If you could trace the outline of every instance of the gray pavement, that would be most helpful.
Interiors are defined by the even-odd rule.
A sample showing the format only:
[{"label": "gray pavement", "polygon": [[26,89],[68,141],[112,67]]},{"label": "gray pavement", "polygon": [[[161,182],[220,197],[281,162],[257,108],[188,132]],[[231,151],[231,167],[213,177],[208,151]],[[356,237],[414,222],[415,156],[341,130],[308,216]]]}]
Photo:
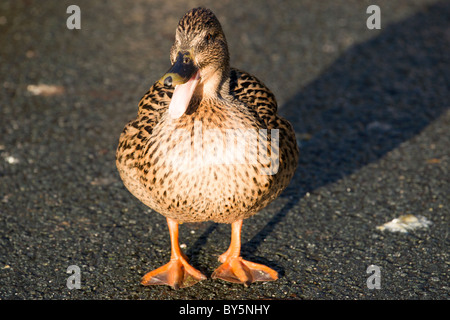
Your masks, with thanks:
[{"label": "gray pavement", "polygon": [[[368,30],[366,25],[368,1],[244,1],[1,1],[0,6],[0,299],[449,299],[449,185],[450,125],[449,2],[432,1],[377,1],[382,15],[382,30]],[[135,116],[140,97],[169,67],[168,55],[177,21],[185,11],[200,4],[211,8],[222,23],[230,48],[232,65],[254,73],[272,89],[279,100],[280,112],[294,124],[301,150],[300,164],[292,183],[279,199],[244,223],[242,254],[251,260],[269,265],[280,273],[279,281],[243,286],[210,279],[177,291],[167,287],[142,287],[139,279],[148,271],[166,263],[170,256],[166,219],[144,206],[125,189],[116,170],[114,158],[119,135],[126,122]],[[181,225],[180,240],[193,266],[209,276],[219,264],[217,258],[229,245],[230,225],[207,223]],[[406,214],[427,218],[432,225],[403,234],[377,230],[378,226]],[[66,7],[76,3],[81,9],[81,30],[66,29]],[[75,264],[81,271],[81,289],[68,289],[66,269]],[[380,289],[368,289],[366,269],[371,265],[380,267]]]}]

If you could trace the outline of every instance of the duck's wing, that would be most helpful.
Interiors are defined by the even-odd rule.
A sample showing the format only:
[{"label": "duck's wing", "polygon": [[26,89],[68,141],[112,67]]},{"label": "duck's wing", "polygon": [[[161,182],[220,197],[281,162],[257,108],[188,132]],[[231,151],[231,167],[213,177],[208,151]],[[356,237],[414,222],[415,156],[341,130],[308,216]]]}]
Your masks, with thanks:
[{"label": "duck's wing", "polygon": [[275,120],[277,112],[277,102],[274,94],[265,86],[266,85],[254,76],[244,71],[232,67],[230,74],[230,93],[238,100],[248,107],[255,111],[261,119],[263,119],[268,128],[274,125],[273,121]]},{"label": "duck's wing", "polygon": [[299,155],[299,150],[297,144],[294,130],[291,124],[277,113],[277,103],[274,94],[258,79],[254,76],[244,71],[238,69],[232,68],[230,74],[230,93],[237,99],[258,115],[264,122],[267,129],[279,129],[280,165],[280,171],[287,173],[278,181],[282,188],[286,187],[289,182],[296,167]]},{"label": "duck's wing", "polygon": [[159,122],[163,113],[166,112],[171,100],[173,94],[174,88],[172,87],[167,87],[162,85],[158,80],[150,89],[141,99],[139,104],[139,108],[138,117],[143,124],[146,124],[146,130],[151,132],[152,128]]},{"label": "duck's wing", "polygon": [[142,98],[139,104],[139,109],[137,118],[127,123],[120,137],[118,147],[116,153],[116,160],[121,167],[135,167],[145,143],[150,137],[154,127],[159,123],[163,114],[167,109],[170,103],[174,89],[170,87],[166,87],[158,82],[156,82]]}]

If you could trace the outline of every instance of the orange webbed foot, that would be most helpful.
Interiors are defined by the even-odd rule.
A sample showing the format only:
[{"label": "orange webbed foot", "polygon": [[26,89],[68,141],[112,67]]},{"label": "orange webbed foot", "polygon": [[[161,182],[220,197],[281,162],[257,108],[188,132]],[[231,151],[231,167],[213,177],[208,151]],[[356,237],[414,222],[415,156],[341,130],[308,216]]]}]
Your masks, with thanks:
[{"label": "orange webbed foot", "polygon": [[230,246],[226,252],[219,257],[219,261],[223,264],[217,268],[212,275],[212,278],[216,278],[235,283],[241,283],[246,286],[257,281],[273,281],[278,279],[278,273],[274,270],[264,265],[244,260],[240,255],[240,236],[242,224],[242,220],[232,223],[232,237]]},{"label": "orange webbed foot", "polygon": [[278,275],[276,271],[264,265],[248,261],[243,259],[243,258],[239,256],[237,257],[230,257],[225,260],[223,264],[216,269],[212,275],[212,278],[218,278],[227,281],[235,283],[241,283],[247,286],[252,283],[258,281],[273,281],[278,279]]},{"label": "orange webbed foot", "polygon": [[182,252],[178,242],[178,222],[172,219],[167,218],[171,241],[171,258],[169,263],[144,275],[141,281],[141,285],[168,285],[175,289],[177,289],[191,286],[202,280],[207,279],[201,272],[191,266],[188,262],[186,255]]},{"label": "orange webbed foot", "polygon": [[171,259],[169,263],[144,275],[141,282],[142,285],[168,285],[175,289],[177,289],[191,286],[202,280],[205,280],[206,278],[201,272],[191,266],[184,257],[178,257],[180,258]]}]

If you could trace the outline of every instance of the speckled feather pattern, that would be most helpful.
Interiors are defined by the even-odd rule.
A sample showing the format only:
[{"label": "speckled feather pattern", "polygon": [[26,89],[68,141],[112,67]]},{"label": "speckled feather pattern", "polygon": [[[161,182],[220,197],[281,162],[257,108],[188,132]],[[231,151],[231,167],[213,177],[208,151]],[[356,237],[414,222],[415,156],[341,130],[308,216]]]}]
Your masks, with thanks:
[{"label": "speckled feather pattern", "polygon": [[[116,163],[122,179],[130,192],[146,205],[163,215],[181,222],[198,222],[211,220],[216,222],[229,223],[252,216],[270,203],[288,186],[296,168],[299,154],[294,131],[289,122],[277,115],[277,103],[271,91],[255,77],[245,72],[231,68],[229,79],[230,95],[225,98],[194,100],[185,115],[175,120],[168,117],[167,111],[173,92],[173,88],[164,87],[157,81],[140,101],[138,117],[127,124],[121,134],[116,156]],[[270,129],[279,129],[279,148],[275,149],[279,156],[279,166],[276,174],[270,175],[262,174],[261,168],[268,167],[270,152],[263,152],[263,157],[256,163],[235,163],[219,164],[205,161],[205,154],[214,156],[216,140],[207,138],[210,131],[224,134],[229,128],[237,132],[250,129],[267,129],[268,148],[270,145]],[[173,134],[181,129],[192,137],[198,134],[202,139],[203,157],[194,151],[190,153],[190,157],[170,151],[180,144],[180,135]],[[195,138],[187,142],[195,150]],[[223,156],[217,153],[217,157]]]}]

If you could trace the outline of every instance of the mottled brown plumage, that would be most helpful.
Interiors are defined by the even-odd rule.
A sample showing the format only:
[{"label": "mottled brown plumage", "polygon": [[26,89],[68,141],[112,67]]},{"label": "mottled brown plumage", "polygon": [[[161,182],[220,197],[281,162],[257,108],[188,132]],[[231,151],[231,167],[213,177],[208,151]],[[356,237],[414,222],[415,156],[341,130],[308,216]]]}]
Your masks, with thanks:
[{"label": "mottled brown plumage", "polygon": [[[141,100],[137,117],[126,125],[120,137],[116,164],[125,185],[132,194],[149,207],[170,219],[179,222],[198,222],[211,220],[222,223],[232,223],[248,218],[265,207],[287,187],[297,166],[298,152],[294,131],[289,123],[277,114],[277,104],[273,93],[257,78],[243,71],[230,67],[226,40],[219,22],[210,10],[199,8],[190,11],[181,19],[177,29],[176,39],[170,53],[172,64],[176,62],[178,53],[189,51],[199,72],[200,79],[187,109],[181,117],[174,119],[168,115],[168,108],[175,88],[166,86],[159,81],[154,84]],[[244,137],[248,138],[245,161],[238,161],[232,156],[227,160],[230,154],[229,146],[236,146]],[[186,282],[176,280],[175,283],[164,282],[175,287],[186,286]],[[252,139],[259,135],[260,140]],[[236,152],[238,156],[244,154]]]}]

